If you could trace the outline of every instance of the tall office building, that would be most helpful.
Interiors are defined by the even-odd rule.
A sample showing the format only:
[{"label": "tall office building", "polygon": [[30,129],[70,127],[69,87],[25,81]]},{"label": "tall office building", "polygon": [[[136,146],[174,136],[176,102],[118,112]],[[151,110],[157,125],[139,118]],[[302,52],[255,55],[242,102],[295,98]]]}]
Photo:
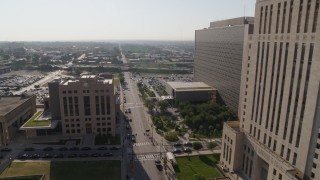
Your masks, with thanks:
[{"label": "tall office building", "polygon": [[115,136],[116,103],[113,76],[111,75],[82,75],[79,79],[73,80],[68,80],[60,82],[59,87],[60,108],[61,116],[62,131],[64,135],[87,134],[105,135],[109,134]]},{"label": "tall office building", "polygon": [[255,15],[254,32],[245,37],[241,81],[241,88],[238,113],[240,122],[228,122],[224,124],[221,159],[221,165],[232,173],[228,174],[235,179],[271,180],[275,179],[279,180],[298,179],[320,179],[320,63],[319,59],[320,53],[320,35],[319,8],[320,0],[257,0]]},{"label": "tall office building", "polygon": [[230,107],[233,111],[238,112],[238,108],[240,87],[242,60],[243,46],[243,42],[245,34],[244,28],[246,24],[253,24],[253,17],[240,17],[221,21],[211,22],[210,27],[200,30],[196,30],[195,35],[195,44],[194,67],[194,77],[195,81],[205,82],[207,84],[217,89],[218,93],[217,102],[223,103]]}]

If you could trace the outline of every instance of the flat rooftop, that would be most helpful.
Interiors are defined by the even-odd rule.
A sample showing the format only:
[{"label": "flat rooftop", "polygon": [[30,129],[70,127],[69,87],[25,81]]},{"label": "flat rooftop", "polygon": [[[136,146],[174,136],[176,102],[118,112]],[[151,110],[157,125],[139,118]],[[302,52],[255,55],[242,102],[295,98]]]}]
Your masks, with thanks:
[{"label": "flat rooftop", "polygon": [[208,85],[203,82],[167,82],[171,87],[177,91],[195,91],[212,90],[216,90],[216,89]]},{"label": "flat rooftop", "polygon": [[30,99],[30,97],[14,96],[1,96],[0,99],[0,116],[3,116],[15,109],[22,104]]},{"label": "flat rooftop", "polygon": [[238,121],[228,121],[226,122],[225,122],[228,126],[238,132],[240,132],[240,122]]}]

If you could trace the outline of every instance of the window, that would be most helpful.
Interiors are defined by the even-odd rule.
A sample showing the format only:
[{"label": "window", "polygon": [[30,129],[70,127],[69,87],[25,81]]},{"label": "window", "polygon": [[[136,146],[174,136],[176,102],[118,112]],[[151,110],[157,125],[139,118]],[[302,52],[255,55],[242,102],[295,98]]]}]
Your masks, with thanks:
[{"label": "window", "polygon": [[288,147],[287,152],[286,160],[289,161],[290,156],[291,152],[291,148],[290,150]]},{"label": "window", "polygon": [[284,33],[284,29],[285,25],[284,27],[285,23],[286,11],[287,2],[286,1],[284,2],[283,11],[282,20],[282,24],[281,33]]},{"label": "window", "polygon": [[317,159],[318,159],[318,154],[316,152],[314,158]]},{"label": "window", "polygon": [[273,169],[273,175],[276,175],[277,174],[277,170],[275,169]]},{"label": "window", "polygon": [[284,157],[283,156],[284,150],[284,145],[281,146],[281,151],[280,156]]},{"label": "window", "polygon": [[80,129],[77,129],[77,133],[80,133]]},{"label": "window", "polygon": [[280,175],[278,176],[279,180],[282,180],[282,174],[278,174]]},{"label": "window", "polygon": [[309,21],[310,10],[311,4],[311,0],[308,0],[307,8],[306,17],[305,15],[305,20],[304,33],[307,33],[308,29]]},{"label": "window", "polygon": [[69,124],[66,124],[66,127],[69,127]]},{"label": "window", "polygon": [[317,168],[317,164],[315,163],[314,162],[312,167],[314,168]]},{"label": "window", "polygon": [[281,3],[278,3],[277,15],[276,24],[276,33],[278,33],[279,22],[280,14]]},{"label": "window", "polygon": [[71,132],[68,130],[66,130],[66,133],[69,134]]},{"label": "window", "polygon": [[300,27],[302,15],[303,4],[303,0],[300,0],[299,12],[298,16],[298,20],[296,32],[299,33],[300,33]]},{"label": "window", "polygon": [[311,173],[311,178],[314,178],[315,176],[315,175],[312,171]]},{"label": "window", "polygon": [[85,96],[83,97],[84,101],[84,112],[86,116],[91,115],[90,106],[90,96]]},{"label": "window", "polygon": [[75,95],[77,92],[77,90],[74,90]]},{"label": "window", "polygon": [[294,153],[293,160],[293,165],[296,165],[297,155],[298,154]]},{"label": "window", "polygon": [[287,33],[290,33],[291,29],[292,14],[293,8],[293,0],[291,0],[290,4],[289,15],[288,25],[287,29]]},{"label": "window", "polygon": [[314,18],[312,28],[312,32],[315,33],[316,32],[316,28],[318,19],[319,6],[320,0],[316,0],[316,2],[314,14]]}]

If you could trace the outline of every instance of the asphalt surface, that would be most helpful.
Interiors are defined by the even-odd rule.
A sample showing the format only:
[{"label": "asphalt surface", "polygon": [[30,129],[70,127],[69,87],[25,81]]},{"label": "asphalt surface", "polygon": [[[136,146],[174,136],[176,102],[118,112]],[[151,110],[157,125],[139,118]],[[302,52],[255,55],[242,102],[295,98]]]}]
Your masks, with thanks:
[{"label": "asphalt surface", "polygon": [[[127,119],[132,119],[132,121],[125,121],[126,125],[128,122],[130,127],[128,130],[126,127],[126,134],[131,134],[135,135],[136,143],[130,142],[132,140],[126,139],[127,143],[129,151],[133,147],[133,153],[128,155],[127,152],[128,173],[129,177],[135,179],[143,180],[148,179],[157,180],[161,180],[168,179],[164,171],[159,170],[155,164],[155,160],[160,159],[160,150],[162,138],[154,132],[154,130],[151,126],[151,120],[138,94],[139,94],[136,84],[136,82],[132,80],[130,75],[127,71],[124,74],[127,85],[123,87],[125,95],[121,98],[125,97],[127,102],[123,104],[125,109],[131,108],[131,113],[126,113]],[[163,148],[161,151],[164,152]]]}]

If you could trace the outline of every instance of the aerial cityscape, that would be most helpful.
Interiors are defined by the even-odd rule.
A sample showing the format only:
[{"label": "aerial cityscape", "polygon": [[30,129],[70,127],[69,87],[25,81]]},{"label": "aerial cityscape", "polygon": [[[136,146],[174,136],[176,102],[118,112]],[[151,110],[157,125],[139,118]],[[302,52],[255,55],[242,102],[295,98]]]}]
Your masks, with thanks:
[{"label": "aerial cityscape", "polygon": [[0,74],[0,180],[7,180],[309,180],[320,180],[320,62],[317,58],[320,52],[319,33],[320,29],[319,16],[320,0],[283,0],[203,1],[165,0],[157,2],[148,0],[134,1],[71,0],[67,1],[32,0],[24,2],[14,0],[2,2],[0,8]]}]

